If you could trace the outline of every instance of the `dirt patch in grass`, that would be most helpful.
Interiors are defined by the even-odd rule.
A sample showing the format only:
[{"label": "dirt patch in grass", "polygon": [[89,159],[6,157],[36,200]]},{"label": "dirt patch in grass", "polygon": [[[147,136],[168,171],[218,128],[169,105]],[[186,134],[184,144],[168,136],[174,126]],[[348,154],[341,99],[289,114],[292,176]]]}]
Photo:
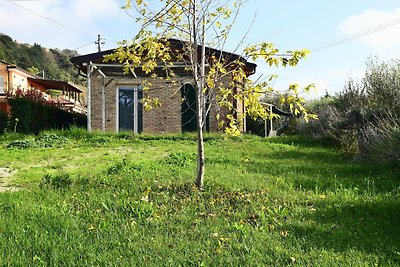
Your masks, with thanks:
[{"label": "dirt patch in grass", "polygon": [[11,176],[16,172],[11,171],[9,168],[5,167],[0,167],[0,192],[12,192],[19,191],[20,189],[20,188],[12,186],[12,180]]}]

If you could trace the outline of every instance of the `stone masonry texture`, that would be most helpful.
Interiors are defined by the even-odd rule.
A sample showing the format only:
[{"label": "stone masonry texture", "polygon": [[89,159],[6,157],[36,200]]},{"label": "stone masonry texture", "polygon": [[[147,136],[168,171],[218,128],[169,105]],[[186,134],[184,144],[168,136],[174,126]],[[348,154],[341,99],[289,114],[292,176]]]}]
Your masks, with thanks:
[{"label": "stone masonry texture", "polygon": [[[158,98],[161,103],[161,107],[154,107],[149,111],[143,111],[143,133],[181,133],[181,106],[182,102],[180,88],[186,82],[191,80],[187,77],[183,77],[175,84],[161,79],[147,80],[151,83],[148,90],[143,93],[143,97]],[[117,91],[120,86],[137,86],[142,84],[140,79],[114,78],[104,77],[98,73],[94,73],[91,79],[91,122],[93,130],[102,130],[102,89],[104,85],[108,85],[104,88],[105,96],[105,130],[111,132],[118,132],[117,125],[117,109],[118,105],[117,98],[118,96]],[[214,105],[210,111],[210,131],[214,132],[219,131],[218,127],[218,123],[215,117],[219,109]],[[226,113],[223,108],[223,113]]]}]

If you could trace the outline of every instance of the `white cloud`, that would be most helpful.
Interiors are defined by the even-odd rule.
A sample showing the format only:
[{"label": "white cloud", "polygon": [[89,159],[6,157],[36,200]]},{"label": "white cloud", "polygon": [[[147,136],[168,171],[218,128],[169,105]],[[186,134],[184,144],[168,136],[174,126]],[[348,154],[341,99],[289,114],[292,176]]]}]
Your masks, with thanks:
[{"label": "white cloud", "polygon": [[[379,52],[400,45],[400,8],[391,11],[387,11],[372,9],[367,10],[360,14],[354,15],[347,18],[339,25],[339,29],[344,36],[352,36],[357,33],[364,33],[372,32],[374,28],[378,30],[375,32],[358,38],[358,40],[376,50]],[[379,26],[379,29],[375,28]],[[390,27],[389,25],[394,25]]]},{"label": "white cloud", "polygon": [[0,32],[8,35],[20,42],[33,44],[38,43],[45,47],[62,49],[65,48],[74,49],[96,39],[98,33],[103,33],[103,29],[107,23],[121,23],[128,21],[121,8],[121,0],[71,0],[67,1],[63,0],[48,0],[46,1],[28,1],[11,3],[6,1],[2,1],[0,7]]},{"label": "white cloud", "polygon": [[121,6],[118,1],[112,0],[103,0],[100,2],[97,0],[84,0],[86,1],[79,0],[71,1],[70,7],[70,14],[72,14],[72,19],[80,23],[85,22],[93,23],[94,21],[98,21],[102,19],[106,19],[111,17],[116,18],[121,15]]}]

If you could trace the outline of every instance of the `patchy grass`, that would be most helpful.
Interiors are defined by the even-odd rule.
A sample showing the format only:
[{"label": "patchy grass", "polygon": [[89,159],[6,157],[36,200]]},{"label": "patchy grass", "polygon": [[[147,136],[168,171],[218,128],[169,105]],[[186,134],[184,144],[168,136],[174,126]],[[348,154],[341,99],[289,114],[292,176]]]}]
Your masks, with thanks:
[{"label": "patchy grass", "polygon": [[[211,135],[206,137],[206,182],[204,191],[198,191],[192,185],[196,163],[196,143],[194,134],[177,135],[135,136],[128,133],[117,135],[89,133],[75,129],[69,132],[49,132],[36,136],[0,136],[0,167],[8,167],[13,184],[24,189],[18,192],[0,192],[0,265],[19,266],[77,266],[230,266],[400,266],[400,179],[397,166],[354,163],[336,150],[301,137],[285,137],[268,140],[252,136],[233,138]],[[31,140],[27,147],[23,140]]]}]

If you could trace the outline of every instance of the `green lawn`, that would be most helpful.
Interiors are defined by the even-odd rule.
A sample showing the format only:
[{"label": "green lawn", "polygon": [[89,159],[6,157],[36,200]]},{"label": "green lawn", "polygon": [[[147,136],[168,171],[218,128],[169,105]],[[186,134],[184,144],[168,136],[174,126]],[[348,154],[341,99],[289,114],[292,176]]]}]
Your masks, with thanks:
[{"label": "green lawn", "polygon": [[336,150],[310,140],[298,137],[267,139],[249,136],[234,139],[212,134],[206,137],[206,170],[205,191],[198,191],[191,185],[195,178],[196,158],[196,142],[193,135],[139,136],[88,134],[77,131],[43,135],[38,137],[18,136],[0,136],[0,168],[8,167],[11,173],[6,185],[21,188],[18,192],[0,192],[0,266],[7,266],[274,266],[400,266],[400,180],[399,167],[393,164],[356,163]]}]

